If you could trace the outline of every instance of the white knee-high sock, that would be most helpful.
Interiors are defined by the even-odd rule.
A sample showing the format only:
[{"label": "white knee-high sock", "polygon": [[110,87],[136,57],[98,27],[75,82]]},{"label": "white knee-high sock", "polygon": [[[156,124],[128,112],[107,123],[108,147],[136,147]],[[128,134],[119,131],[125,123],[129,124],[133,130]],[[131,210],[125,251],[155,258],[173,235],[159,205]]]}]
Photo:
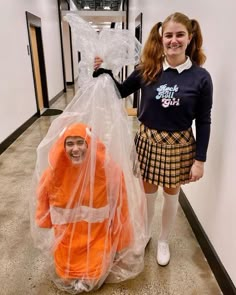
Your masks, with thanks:
[{"label": "white knee-high sock", "polygon": [[151,235],[151,227],[155,211],[155,204],[157,192],[153,193],[149,193],[151,194],[146,193],[147,209],[147,217],[148,225],[147,223],[148,229],[148,236],[150,239]]},{"label": "white knee-high sock", "polygon": [[179,191],[177,194],[171,195],[163,191],[164,199],[163,198],[162,213],[162,217],[161,230],[159,238],[159,240],[163,241],[167,241],[170,233],[174,224],[176,217],[178,207]]}]

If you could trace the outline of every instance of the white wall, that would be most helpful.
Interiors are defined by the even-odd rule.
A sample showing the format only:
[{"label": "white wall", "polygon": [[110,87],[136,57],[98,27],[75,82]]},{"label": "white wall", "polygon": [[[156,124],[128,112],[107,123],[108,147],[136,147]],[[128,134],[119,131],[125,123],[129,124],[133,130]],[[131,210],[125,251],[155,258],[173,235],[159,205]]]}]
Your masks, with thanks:
[{"label": "white wall", "polygon": [[166,16],[176,11],[182,12],[186,14],[191,18],[195,18],[200,22],[204,39],[204,48],[207,55],[207,61],[205,66],[212,75],[214,86],[214,104],[212,114],[212,130],[204,178],[198,182],[190,185],[183,186],[183,189],[197,216],[221,260],[235,285],[236,285],[236,216],[235,212],[236,204],[236,179],[235,175],[236,159],[235,151],[236,141],[235,131],[236,121],[235,108],[236,110],[236,101],[234,89],[236,81],[236,40],[234,36],[236,4],[234,0],[217,1],[207,1],[201,0],[195,1],[181,0],[177,1],[163,0],[148,0],[144,1],[130,0],[130,12],[129,19],[130,21],[129,28],[134,31],[134,19],[141,11],[143,14],[143,41],[144,43],[151,28],[156,22],[164,20]]},{"label": "white wall", "polygon": [[65,68],[66,78],[66,82],[72,82],[73,78],[72,76],[71,55],[70,35],[69,25],[68,22],[67,22],[62,19],[62,28],[63,44],[64,54]]},{"label": "white wall", "polygon": [[47,81],[49,100],[56,96],[59,92],[63,90],[63,80],[59,29],[59,25],[57,5],[57,0],[20,0],[16,1],[12,0],[4,1],[0,15],[0,36],[1,40],[0,53],[1,64],[0,71],[0,143],[37,112],[36,101],[34,89],[31,60],[27,52],[27,45],[29,44],[25,12],[25,10],[41,18],[42,32]]}]

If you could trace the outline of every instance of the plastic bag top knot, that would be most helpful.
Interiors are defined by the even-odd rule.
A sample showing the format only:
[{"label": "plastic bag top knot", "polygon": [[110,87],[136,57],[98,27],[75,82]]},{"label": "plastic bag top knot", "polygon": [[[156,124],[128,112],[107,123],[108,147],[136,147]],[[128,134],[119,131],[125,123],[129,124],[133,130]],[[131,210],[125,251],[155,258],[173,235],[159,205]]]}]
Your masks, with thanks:
[{"label": "plastic bag top knot", "polygon": [[81,72],[93,72],[93,65],[95,56],[98,56],[104,60],[104,67],[113,71],[116,76],[123,66],[130,65],[136,65],[139,61],[141,50],[141,44],[129,30],[115,29],[103,29],[98,33],[91,25],[76,14],[72,12],[73,13],[67,13],[64,18],[69,24],[71,28],[73,41],[73,49],[81,53],[81,59],[80,66],[87,69]]}]

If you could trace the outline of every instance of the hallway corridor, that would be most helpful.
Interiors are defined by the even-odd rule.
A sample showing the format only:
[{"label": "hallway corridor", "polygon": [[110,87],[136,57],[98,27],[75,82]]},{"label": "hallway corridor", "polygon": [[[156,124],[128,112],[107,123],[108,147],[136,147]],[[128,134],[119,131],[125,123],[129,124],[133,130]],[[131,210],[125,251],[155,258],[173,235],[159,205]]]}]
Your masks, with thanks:
[{"label": "hallway corridor", "polygon": [[[49,277],[43,268],[43,264],[38,250],[34,248],[30,234],[29,211],[28,201],[30,194],[32,174],[34,170],[36,157],[36,148],[45,135],[51,122],[56,116],[40,116],[0,157],[0,168],[1,172],[0,183],[0,258],[0,295],[61,295],[66,293],[62,292],[51,282]],[[160,191],[156,203],[156,209],[152,233],[152,238],[146,249],[145,260],[145,267],[142,273],[135,279],[118,284],[105,284],[101,289],[89,294],[102,295],[206,295],[217,295],[222,294],[214,277],[205,259],[196,239],[180,206],[179,207],[176,225],[170,240],[170,246],[172,257],[168,266],[164,267],[158,266],[155,259],[157,238],[160,226],[160,213],[162,197]],[[62,110],[70,101],[74,94],[73,88],[69,88],[51,107]],[[135,134],[138,124],[136,117],[129,116],[130,126]]]}]

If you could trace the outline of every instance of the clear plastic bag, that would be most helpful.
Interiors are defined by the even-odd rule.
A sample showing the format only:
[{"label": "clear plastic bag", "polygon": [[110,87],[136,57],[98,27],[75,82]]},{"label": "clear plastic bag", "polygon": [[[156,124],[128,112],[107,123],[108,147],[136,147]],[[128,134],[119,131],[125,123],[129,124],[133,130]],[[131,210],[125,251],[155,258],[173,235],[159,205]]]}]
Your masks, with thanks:
[{"label": "clear plastic bag", "polygon": [[81,61],[79,64],[79,85],[81,85],[88,79],[92,77],[95,56],[102,58],[105,63],[104,68],[112,70],[114,75],[118,74],[123,66],[128,65],[134,65],[138,63],[141,51],[141,43],[135,38],[133,33],[128,30],[116,29],[103,29],[98,33],[85,21],[75,13],[69,13],[63,18],[70,24],[73,38],[73,48],[81,53]]},{"label": "clear plastic bag", "polygon": [[[128,118],[114,83],[109,75],[104,74],[95,79],[88,75],[89,69],[82,80],[87,82],[81,86],[73,99],[61,115],[53,121],[45,137],[37,148],[37,158],[33,182],[34,192],[30,202],[31,224],[31,231],[35,246],[41,250],[42,254],[46,257],[45,264],[52,279],[59,288],[68,292],[74,294],[99,288],[105,282],[119,282],[135,277],[143,270],[144,262],[144,251],[147,239],[147,223],[146,200],[140,176],[134,176],[131,155],[135,154],[133,139],[128,122]],[[74,15],[68,15],[67,20],[73,18],[73,22],[69,21],[78,36],[79,48],[83,52],[84,62],[88,69],[98,51],[100,44],[97,40],[97,33],[84,21]],[[115,33],[108,30],[101,35],[106,46],[101,50],[105,56],[111,56],[109,51],[113,51],[111,36],[120,37],[120,45],[125,38],[126,47],[136,42],[134,38],[128,40],[129,32],[121,31]],[[122,52],[119,52],[120,67],[131,62],[129,54],[121,62]],[[117,61],[108,59],[112,69],[118,69]],[[92,52],[85,51],[88,43],[93,47]],[[126,54],[131,48],[122,47]]]}]

